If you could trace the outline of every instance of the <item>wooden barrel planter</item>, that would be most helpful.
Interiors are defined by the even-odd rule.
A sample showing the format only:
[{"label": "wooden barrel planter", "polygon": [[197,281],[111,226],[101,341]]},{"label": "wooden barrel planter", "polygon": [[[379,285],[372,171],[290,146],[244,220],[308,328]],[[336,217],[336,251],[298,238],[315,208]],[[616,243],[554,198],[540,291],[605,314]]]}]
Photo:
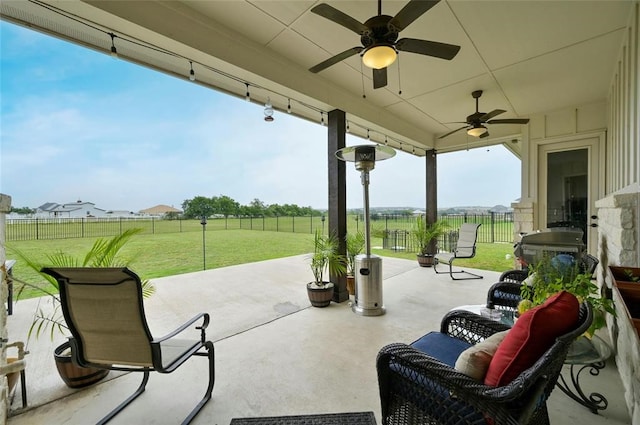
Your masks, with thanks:
[{"label": "wooden barrel planter", "polygon": [[67,341],[59,346],[53,351],[57,369],[65,384],[71,388],[82,388],[98,382],[107,376],[110,370],[90,367],[81,367],[73,363],[70,354],[70,343]]},{"label": "wooden barrel planter", "polygon": [[328,307],[331,302],[333,297],[334,287],[334,283],[328,283],[324,288],[319,288],[312,286],[311,287],[312,283],[308,283],[307,286],[308,297],[313,307]]},{"label": "wooden barrel planter", "polygon": [[428,255],[417,254],[417,258],[418,264],[422,267],[431,267],[433,266],[435,261],[433,255],[427,254]]}]

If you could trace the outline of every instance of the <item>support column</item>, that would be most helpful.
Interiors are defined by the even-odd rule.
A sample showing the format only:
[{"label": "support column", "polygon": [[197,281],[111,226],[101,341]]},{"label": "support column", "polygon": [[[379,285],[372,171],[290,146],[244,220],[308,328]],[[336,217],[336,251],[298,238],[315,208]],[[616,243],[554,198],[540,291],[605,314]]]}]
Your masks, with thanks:
[{"label": "support column", "polygon": [[[5,248],[5,231],[6,215],[11,211],[11,197],[0,193],[0,265],[2,265],[0,272],[0,298],[2,302],[0,306],[0,365],[6,365],[6,351],[5,342],[9,339],[7,325],[7,312],[4,306],[8,298],[8,292],[6,280],[7,276],[6,271],[4,267],[6,255]],[[8,381],[4,376],[0,376],[0,424],[6,423],[10,406]]]},{"label": "support column", "polygon": [[[335,156],[336,151],[345,147],[346,131],[346,115],[344,111],[338,110],[333,110],[328,113],[328,149],[327,153],[328,171],[328,226],[329,234],[335,234],[339,241],[339,251],[342,255],[346,255],[346,245],[345,238],[347,231],[346,198],[346,164]],[[330,281],[335,284],[333,302],[341,302],[349,300],[349,295],[346,286],[346,276],[339,276],[330,275]]]},{"label": "support column", "polygon": [[[426,151],[425,158],[426,196],[426,223],[434,223],[437,219],[437,163],[436,152],[434,149]],[[433,240],[429,248],[430,252],[436,252],[437,241]]]}]

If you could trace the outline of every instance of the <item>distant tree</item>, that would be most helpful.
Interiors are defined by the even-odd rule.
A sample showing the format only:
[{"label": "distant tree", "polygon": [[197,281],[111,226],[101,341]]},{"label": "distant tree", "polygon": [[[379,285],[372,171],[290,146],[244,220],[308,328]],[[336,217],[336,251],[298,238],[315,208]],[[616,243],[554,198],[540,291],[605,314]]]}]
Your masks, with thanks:
[{"label": "distant tree", "polygon": [[35,213],[36,211],[37,210],[27,207],[21,207],[17,208],[15,207],[11,207],[11,211],[10,212],[18,214],[26,215]]},{"label": "distant tree", "polygon": [[272,217],[285,216],[286,216],[285,210],[284,210],[283,206],[282,206],[278,204],[272,204],[267,207],[267,208],[264,215]]},{"label": "distant tree", "polygon": [[164,219],[171,220],[175,220],[179,218],[180,214],[179,212],[171,211],[170,212],[166,212],[164,215]]},{"label": "distant tree", "polygon": [[197,196],[191,200],[185,200],[182,205],[182,210],[183,208],[185,218],[199,218],[203,216],[208,217],[213,213],[214,209],[213,200],[202,196]]},{"label": "distant tree", "polygon": [[266,205],[261,201],[257,198],[255,198],[250,204],[248,207],[248,211],[250,216],[259,216],[263,215],[265,210],[266,210]]},{"label": "distant tree", "polygon": [[240,204],[228,196],[224,195],[219,195],[221,196],[215,198],[214,205],[214,214],[222,214],[225,218],[231,216],[238,215]]}]

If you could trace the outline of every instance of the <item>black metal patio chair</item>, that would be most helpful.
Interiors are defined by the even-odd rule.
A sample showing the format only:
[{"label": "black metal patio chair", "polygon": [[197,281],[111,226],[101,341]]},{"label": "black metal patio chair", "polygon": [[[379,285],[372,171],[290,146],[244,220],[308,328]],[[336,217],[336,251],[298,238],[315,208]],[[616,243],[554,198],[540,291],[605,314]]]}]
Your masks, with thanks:
[{"label": "black metal patio chair", "polygon": [[[476,253],[476,248],[478,229],[482,224],[469,223],[465,223],[460,226],[458,239],[455,247],[451,252],[445,253],[439,253],[434,256],[434,271],[439,274],[445,273],[449,273],[452,280],[482,279],[483,276],[468,272],[463,270],[453,271],[453,261],[457,259],[466,259],[473,258]],[[437,266],[441,263],[448,265],[448,272],[438,271]],[[467,277],[456,278],[453,274],[465,274]]]},{"label": "black metal patio chair", "polygon": [[205,332],[210,320],[208,313],[200,313],[170,333],[160,338],[154,338],[148,328],[143,305],[142,284],[139,277],[128,268],[62,268],[54,267],[41,270],[57,279],[59,284],[61,307],[71,335],[70,340],[72,361],[80,366],[122,371],[143,372],[142,382],[134,393],[97,423],[104,424],[110,420],[144,392],[151,372],[171,373],[193,356],[208,356],[208,385],[204,396],[183,422],[188,424],[210,399],[215,380],[214,347],[212,342],[207,340]]}]

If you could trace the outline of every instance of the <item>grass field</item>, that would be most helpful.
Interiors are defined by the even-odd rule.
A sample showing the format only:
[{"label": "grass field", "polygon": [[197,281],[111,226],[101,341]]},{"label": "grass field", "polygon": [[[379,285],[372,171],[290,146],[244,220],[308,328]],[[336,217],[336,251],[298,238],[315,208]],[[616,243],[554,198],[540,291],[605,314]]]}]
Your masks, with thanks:
[{"label": "grass field", "polygon": [[[207,231],[205,235],[205,252],[204,261],[207,269],[260,261],[308,253],[313,249],[313,235],[306,233],[294,233],[240,230],[227,230],[225,231]],[[150,279],[203,270],[203,232],[186,232],[184,233],[146,234],[135,235],[122,251],[122,257],[131,260],[131,266],[141,277]],[[81,238],[77,239],[66,239],[7,242],[7,258],[13,258],[12,249],[18,249],[29,257],[45,264],[47,254],[62,252],[82,258],[94,243],[95,238]],[[512,244],[500,243],[490,244],[480,243],[478,247],[476,258],[459,261],[458,265],[488,270],[501,271],[513,268],[513,260],[505,257],[513,254]],[[13,268],[14,277],[31,282],[40,282],[44,279],[19,260]],[[396,252],[391,250],[375,248],[382,246],[382,239],[372,238],[372,253],[379,255],[416,260],[416,253]]]}]

